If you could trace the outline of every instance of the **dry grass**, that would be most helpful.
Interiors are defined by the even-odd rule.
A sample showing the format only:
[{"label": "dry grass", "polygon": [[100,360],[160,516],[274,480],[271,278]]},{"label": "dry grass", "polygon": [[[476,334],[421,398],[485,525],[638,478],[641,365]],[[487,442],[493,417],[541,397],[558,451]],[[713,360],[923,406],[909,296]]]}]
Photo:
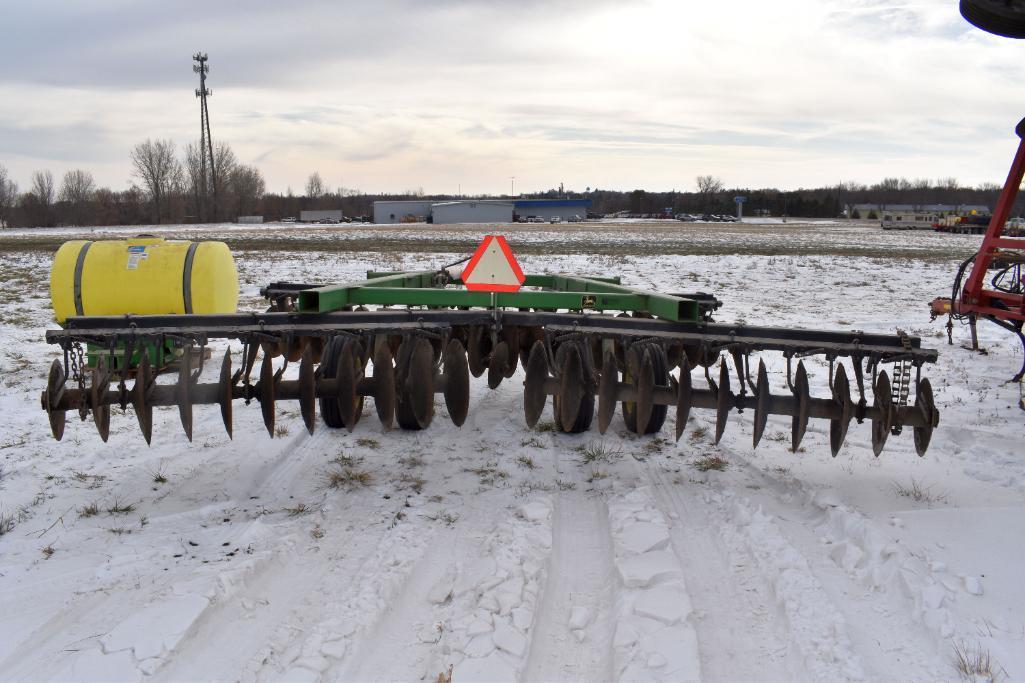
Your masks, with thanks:
[{"label": "dry grass", "polygon": [[122,502],[116,496],[111,505],[106,508],[105,510],[108,515],[127,514],[135,511],[135,504]]},{"label": "dry grass", "polygon": [[702,425],[698,425],[693,428],[689,433],[690,440],[695,442],[701,440],[705,438],[709,431],[707,426]]},{"label": "dry grass", "polygon": [[536,469],[536,465],[532,457],[522,455],[517,458],[517,464],[521,467],[531,470]]},{"label": "dry grass", "polygon": [[339,469],[330,471],[326,474],[326,483],[331,488],[346,488],[350,490],[361,487],[369,486],[372,482],[372,476],[369,472],[353,467],[340,467]]},{"label": "dry grass", "polygon": [[51,544],[41,549],[41,552],[44,558],[45,559],[49,559],[55,553],[55,549]]},{"label": "dry grass", "polygon": [[519,444],[523,447],[528,447],[539,448],[541,449],[546,448],[546,444],[536,437],[533,436],[523,441]]},{"label": "dry grass", "polygon": [[497,462],[492,461],[475,468],[467,468],[465,471],[478,475],[481,485],[494,485],[499,481],[508,478],[508,473],[498,467]]},{"label": "dry grass", "polygon": [[954,653],[954,665],[962,680],[972,683],[980,683],[984,682],[995,683],[1008,675],[1000,665],[993,661],[989,652],[980,645],[972,646],[963,641],[953,643]]},{"label": "dry grass", "polygon": [[399,482],[402,487],[411,489],[413,491],[418,494],[422,493],[423,489],[427,482],[422,476],[406,473],[402,473],[399,478]]},{"label": "dry grass", "polygon": [[611,463],[622,458],[623,454],[621,449],[608,446],[604,441],[597,441],[589,444],[581,450],[583,464],[604,463]]},{"label": "dry grass", "polygon": [[912,477],[910,485],[904,485],[898,482],[893,483],[893,489],[896,495],[908,498],[917,503],[922,503],[929,505],[946,501],[946,493],[934,492],[931,486],[924,486]]},{"label": "dry grass", "polygon": [[357,446],[365,448],[377,450],[380,446],[380,443],[377,439],[364,437],[356,439]]},{"label": "dry grass", "polygon": [[311,508],[304,503],[299,503],[294,506],[284,508],[284,511],[291,517],[295,517],[307,514],[311,512]]},{"label": "dry grass", "polygon": [[706,472],[711,470],[720,471],[724,471],[729,463],[726,460],[719,456],[705,456],[707,457],[700,458],[692,463],[692,467],[702,472]]},{"label": "dry grass", "polygon": [[96,501],[89,503],[78,510],[79,518],[85,518],[92,517],[98,515],[100,510]]},{"label": "dry grass", "polygon": [[543,433],[549,433],[557,431],[555,422],[551,420],[542,420],[537,423],[534,429],[538,432]]},{"label": "dry grass", "polygon": [[0,509],[0,536],[5,535],[13,530],[16,524],[13,513],[6,513],[3,509]]}]

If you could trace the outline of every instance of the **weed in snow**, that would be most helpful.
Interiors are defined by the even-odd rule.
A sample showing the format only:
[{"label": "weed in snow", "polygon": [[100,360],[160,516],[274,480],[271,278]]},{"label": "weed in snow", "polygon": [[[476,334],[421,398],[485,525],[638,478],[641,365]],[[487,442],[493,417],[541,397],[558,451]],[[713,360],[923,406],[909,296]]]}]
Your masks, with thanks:
[{"label": "weed in snow", "polygon": [[611,463],[622,458],[623,454],[621,449],[608,446],[604,441],[593,442],[580,450],[581,451],[583,464],[602,463]]},{"label": "weed in snow", "polygon": [[108,515],[125,514],[132,513],[135,509],[135,504],[121,502],[118,498],[115,497],[111,505],[105,509]]},{"label": "weed in snow", "polygon": [[908,498],[917,503],[923,503],[927,505],[946,501],[946,494],[933,492],[931,486],[924,486],[919,482],[912,478],[909,486],[896,482],[893,485],[893,489],[896,495]]},{"label": "weed in snow", "polygon": [[340,469],[327,472],[327,485],[332,488],[340,488],[345,487],[351,490],[360,487],[369,486],[372,481],[372,476],[369,472],[351,467],[342,466]]},{"label": "weed in snow", "polygon": [[78,513],[80,518],[86,518],[95,516],[99,514],[99,510],[98,503],[94,501],[90,503],[79,509]]},{"label": "weed in snow", "polygon": [[980,645],[971,646],[963,641],[953,643],[954,653],[954,665],[962,679],[971,683],[995,683],[1007,675],[1005,670],[998,664],[993,661],[989,652]]},{"label": "weed in snow", "polygon": [[726,460],[719,456],[706,456],[695,461],[691,464],[694,468],[702,472],[706,472],[710,470],[721,471],[725,470],[728,464]]}]

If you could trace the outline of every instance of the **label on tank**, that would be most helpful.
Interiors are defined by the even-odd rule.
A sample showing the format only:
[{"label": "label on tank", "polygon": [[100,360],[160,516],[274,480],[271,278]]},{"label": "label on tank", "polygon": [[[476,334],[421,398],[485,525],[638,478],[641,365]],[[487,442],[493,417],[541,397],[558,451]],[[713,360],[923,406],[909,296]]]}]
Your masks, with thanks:
[{"label": "label on tank", "polygon": [[127,248],[128,252],[127,269],[132,270],[137,269],[139,262],[148,258],[148,254],[146,251],[146,245],[132,245]]}]

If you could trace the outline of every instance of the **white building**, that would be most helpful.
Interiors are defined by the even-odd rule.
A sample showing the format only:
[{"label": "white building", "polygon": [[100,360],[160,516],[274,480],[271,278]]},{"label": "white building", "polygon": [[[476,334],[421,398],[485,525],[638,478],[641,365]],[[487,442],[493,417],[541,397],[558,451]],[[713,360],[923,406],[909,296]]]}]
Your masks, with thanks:
[{"label": "white building", "polygon": [[508,223],[513,221],[514,204],[510,202],[470,201],[452,201],[432,204],[432,219],[434,224],[483,223]]},{"label": "white building", "polygon": [[431,207],[434,201],[412,200],[404,200],[400,201],[375,201],[373,205],[373,223],[388,224],[410,222],[426,222],[431,213]]},{"label": "white building", "polygon": [[333,210],[302,210],[300,216],[300,222],[312,222],[327,219],[338,221],[342,220],[344,214],[340,208]]},{"label": "white building", "polygon": [[575,217],[585,218],[591,203],[591,199],[477,199],[473,200],[454,200],[374,201],[374,223],[387,224],[410,222],[432,222],[437,224],[510,222],[529,217],[541,217],[546,223],[555,216],[566,222]]}]

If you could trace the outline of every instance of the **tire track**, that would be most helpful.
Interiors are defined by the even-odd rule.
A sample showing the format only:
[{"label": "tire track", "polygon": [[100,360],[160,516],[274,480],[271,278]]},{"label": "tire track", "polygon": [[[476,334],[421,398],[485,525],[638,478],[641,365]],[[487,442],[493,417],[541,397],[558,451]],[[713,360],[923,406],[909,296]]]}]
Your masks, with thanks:
[{"label": "tire track", "polygon": [[531,681],[573,680],[580,681],[610,681],[613,676],[612,650],[604,645],[612,641],[615,625],[613,610],[617,580],[612,562],[612,542],[608,521],[609,512],[604,500],[573,491],[560,493],[556,499],[553,524],[553,548],[549,563],[548,576],[535,622],[524,679]]},{"label": "tire track", "polygon": [[637,472],[651,484],[653,496],[669,523],[670,545],[681,566],[694,609],[702,671],[710,680],[782,680],[811,678],[805,668],[794,663],[788,652],[789,628],[781,620],[770,589],[747,557],[735,557],[721,541],[721,515],[715,514],[698,497],[680,495],[678,488],[665,474],[679,468],[659,454],[644,462],[634,461]]}]

